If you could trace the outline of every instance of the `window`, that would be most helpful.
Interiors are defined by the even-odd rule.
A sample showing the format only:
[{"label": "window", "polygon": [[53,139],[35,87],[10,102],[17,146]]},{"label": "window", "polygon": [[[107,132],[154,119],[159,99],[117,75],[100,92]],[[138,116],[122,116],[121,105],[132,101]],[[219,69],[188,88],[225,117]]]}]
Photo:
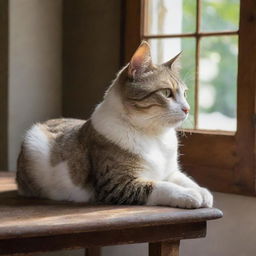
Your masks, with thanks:
[{"label": "window", "polygon": [[152,54],[153,60],[157,63],[163,63],[182,50],[183,50],[182,63],[182,77],[189,87],[190,91],[188,99],[191,107],[191,113],[189,118],[184,124],[184,128],[199,129],[236,131],[236,90],[237,68],[237,45],[239,13],[239,0],[220,0],[185,1],[153,0],[144,0],[142,15],[142,21],[141,37],[146,40],[151,44]]},{"label": "window", "polygon": [[255,108],[256,74],[256,51],[255,47],[256,43],[256,2],[252,0],[241,1],[237,0],[210,0],[184,1],[149,0],[135,1],[127,0],[125,6],[126,17],[125,24],[124,55],[126,63],[142,39],[148,40],[152,46],[154,60],[159,63],[183,50],[182,71],[183,79],[189,73],[190,96],[189,100],[192,107],[191,121],[186,124],[185,136],[181,138],[182,164],[184,170],[190,174],[202,184],[217,191],[247,194],[255,194]]}]

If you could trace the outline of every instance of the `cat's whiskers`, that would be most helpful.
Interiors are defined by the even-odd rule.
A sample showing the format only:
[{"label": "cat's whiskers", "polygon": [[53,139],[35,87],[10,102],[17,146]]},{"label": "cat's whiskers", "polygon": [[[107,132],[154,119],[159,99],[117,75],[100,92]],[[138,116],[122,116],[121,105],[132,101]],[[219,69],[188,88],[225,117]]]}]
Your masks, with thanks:
[{"label": "cat's whiskers", "polygon": [[188,122],[189,122],[192,127],[194,126],[193,121],[195,121],[191,119],[194,117],[190,116],[187,116],[189,117],[185,120]]},{"label": "cat's whiskers", "polygon": [[179,114],[181,113],[163,113],[165,114],[160,114],[156,115],[146,118],[144,118],[144,120],[159,119],[165,118],[168,117],[173,118],[182,116]]},{"label": "cat's whiskers", "polygon": [[160,114],[154,115],[143,119],[145,120],[149,120],[162,117],[162,116],[166,116],[170,114],[168,113],[164,113],[166,114]]}]

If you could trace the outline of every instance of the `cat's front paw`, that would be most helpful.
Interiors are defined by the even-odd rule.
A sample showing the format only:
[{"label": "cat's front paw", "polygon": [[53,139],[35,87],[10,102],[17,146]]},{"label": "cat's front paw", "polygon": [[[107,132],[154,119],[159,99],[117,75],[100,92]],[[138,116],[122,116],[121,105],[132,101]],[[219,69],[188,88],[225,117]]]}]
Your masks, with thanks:
[{"label": "cat's front paw", "polygon": [[203,200],[202,196],[199,192],[194,189],[186,188],[184,191],[184,192],[180,198],[177,201],[175,206],[177,207],[184,208],[190,208],[190,209],[194,208],[198,208],[202,207]]},{"label": "cat's front paw", "polygon": [[209,208],[213,206],[213,197],[209,190],[205,189],[207,188],[200,187],[200,193],[202,197],[203,201],[202,203],[202,207],[206,207]]}]

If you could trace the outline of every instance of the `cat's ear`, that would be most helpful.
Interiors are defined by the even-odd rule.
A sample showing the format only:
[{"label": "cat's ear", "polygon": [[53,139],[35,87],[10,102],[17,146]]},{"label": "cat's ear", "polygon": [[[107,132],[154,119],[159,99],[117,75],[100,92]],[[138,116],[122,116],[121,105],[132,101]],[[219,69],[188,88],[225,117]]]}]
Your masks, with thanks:
[{"label": "cat's ear", "polygon": [[163,65],[169,68],[170,69],[175,72],[179,72],[181,68],[180,62],[181,54],[182,56],[182,51],[179,53],[174,57],[170,60],[164,63]]},{"label": "cat's ear", "polygon": [[142,41],[142,42],[138,48],[135,52],[130,61],[128,68],[128,76],[132,78],[136,78],[138,77],[145,72],[149,71],[152,66],[152,61],[151,57],[150,48],[149,44],[145,41]]}]

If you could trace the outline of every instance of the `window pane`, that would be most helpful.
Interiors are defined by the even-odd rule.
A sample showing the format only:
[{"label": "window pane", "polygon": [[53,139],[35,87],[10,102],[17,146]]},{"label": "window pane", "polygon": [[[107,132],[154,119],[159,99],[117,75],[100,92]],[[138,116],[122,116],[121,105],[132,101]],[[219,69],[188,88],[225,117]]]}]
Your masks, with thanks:
[{"label": "window pane", "polygon": [[146,9],[145,12],[145,29],[144,34],[147,35],[165,34],[169,34],[190,33],[195,32],[196,8],[196,1],[192,0],[144,0]]},{"label": "window pane", "polygon": [[151,47],[153,62],[157,64],[161,64],[167,61],[176,55],[183,49],[181,60],[181,79],[185,82],[189,89],[188,94],[188,101],[190,105],[191,109],[190,114],[188,118],[184,123],[183,128],[194,128],[194,91],[195,85],[194,87],[195,69],[195,39],[191,38],[169,38],[167,39],[150,39],[149,42]]},{"label": "window pane", "polygon": [[200,129],[221,130],[225,130],[232,131],[236,130],[236,94],[237,88],[236,84],[237,80],[237,54],[238,50],[237,45],[238,41],[237,36],[224,36],[222,37],[209,37],[201,39],[200,69],[199,76],[200,81],[199,100],[199,121],[198,125]]},{"label": "window pane", "polygon": [[232,30],[236,30],[238,29],[239,19],[239,0],[202,0],[202,21],[201,30],[204,31],[219,31]]}]

